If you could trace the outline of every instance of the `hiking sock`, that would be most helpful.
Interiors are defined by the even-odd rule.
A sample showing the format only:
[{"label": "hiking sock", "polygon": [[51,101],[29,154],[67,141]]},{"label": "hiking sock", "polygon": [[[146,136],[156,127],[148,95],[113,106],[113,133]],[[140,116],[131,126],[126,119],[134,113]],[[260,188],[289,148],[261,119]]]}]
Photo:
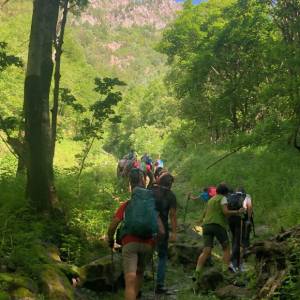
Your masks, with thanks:
[{"label": "hiking sock", "polygon": [[198,266],[197,264],[195,272],[202,272],[203,270],[203,266]]},{"label": "hiking sock", "polygon": [[156,294],[160,294],[171,295],[173,294],[173,292],[167,288],[161,285],[157,285],[155,291]]},{"label": "hiking sock", "polygon": [[192,278],[193,281],[197,281],[202,277],[204,269],[203,271],[203,268],[196,268],[196,269]]},{"label": "hiking sock", "polygon": [[136,298],[139,299],[143,298],[142,297],[142,293],[143,292],[139,291]]}]

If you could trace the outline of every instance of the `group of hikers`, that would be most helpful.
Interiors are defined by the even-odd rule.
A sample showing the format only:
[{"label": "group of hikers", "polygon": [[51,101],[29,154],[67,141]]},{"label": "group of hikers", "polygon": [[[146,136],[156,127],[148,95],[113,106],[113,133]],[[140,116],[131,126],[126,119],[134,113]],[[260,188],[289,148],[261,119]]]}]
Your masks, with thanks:
[{"label": "group of hikers", "polygon": [[145,174],[148,179],[149,183],[147,183],[147,186],[152,186],[155,181],[155,177],[157,177],[159,172],[163,169],[164,165],[164,164],[159,155],[155,162],[153,162],[152,158],[146,153],[145,152],[139,161],[137,155],[134,150],[130,150],[130,152],[123,157],[123,158],[119,160],[117,168],[117,175],[123,177],[128,177],[130,170],[134,168],[141,169]]},{"label": "group of hikers", "polygon": [[[199,196],[188,195],[192,200],[201,199],[206,203],[201,220],[203,238],[204,242],[204,248],[198,258],[196,268],[196,278],[201,277],[206,261],[210,258],[212,249],[214,245],[214,236],[221,245],[223,250],[223,259],[226,269],[232,272],[244,271],[244,266],[243,262],[247,254],[247,250],[250,245],[250,235],[252,228],[254,232],[253,212],[253,208],[251,196],[245,192],[244,188],[240,187],[234,191],[228,187],[226,183],[222,183],[215,187],[205,188]],[[229,238],[227,232],[228,226],[231,234],[231,253],[230,250]]]},{"label": "group of hikers", "polygon": [[[120,206],[115,213],[108,230],[108,244],[112,250],[115,245],[115,235],[118,244],[122,245],[122,257],[125,282],[125,300],[133,300],[141,298],[141,289],[145,268],[153,256],[153,252],[156,248],[158,260],[155,294],[169,294],[170,292],[165,286],[165,278],[168,255],[168,242],[176,242],[176,235],[177,219],[176,215],[177,203],[176,197],[171,189],[175,177],[161,166],[156,165],[153,181],[147,184],[147,172],[137,165],[130,168],[128,175],[131,191],[131,198]],[[202,221],[204,248],[198,258],[194,277],[198,278],[202,276],[206,261],[210,258],[213,245],[215,236],[223,248],[223,258],[226,269],[232,272],[243,271],[242,257],[249,245],[252,215],[252,207],[251,198],[242,188],[238,188],[234,193],[224,182],[215,187],[206,188],[197,196],[188,195],[190,199],[205,201],[205,206]],[[230,252],[229,238],[227,232],[229,226],[232,234],[232,252]],[[169,235],[169,218],[171,226],[171,230]],[[241,255],[241,245],[243,250]]]}]

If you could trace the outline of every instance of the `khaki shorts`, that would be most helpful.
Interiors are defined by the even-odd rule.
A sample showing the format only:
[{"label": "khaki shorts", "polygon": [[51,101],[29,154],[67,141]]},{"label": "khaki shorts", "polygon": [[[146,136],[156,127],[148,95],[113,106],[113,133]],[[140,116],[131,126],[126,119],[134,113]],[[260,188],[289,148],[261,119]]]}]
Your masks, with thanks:
[{"label": "khaki shorts", "polygon": [[132,242],[127,244],[122,248],[123,269],[125,274],[128,273],[132,272],[134,273],[138,272],[139,273],[143,273],[145,269],[146,265],[146,264],[150,262],[153,250],[153,246],[143,243]]}]

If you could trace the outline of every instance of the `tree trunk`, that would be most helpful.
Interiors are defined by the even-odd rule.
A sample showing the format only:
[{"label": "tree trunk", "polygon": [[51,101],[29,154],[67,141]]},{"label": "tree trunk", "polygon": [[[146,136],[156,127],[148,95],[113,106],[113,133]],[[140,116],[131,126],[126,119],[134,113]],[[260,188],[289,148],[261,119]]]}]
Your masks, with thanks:
[{"label": "tree trunk", "polygon": [[[18,164],[16,174],[17,178],[18,176],[22,176],[26,173],[27,165],[27,161],[26,154],[27,156],[26,145],[24,139],[24,129],[22,125],[19,126],[18,140],[21,141],[22,148],[21,149],[22,151],[20,155],[18,155]],[[23,106],[23,114],[24,112],[24,104]],[[24,119],[23,120],[24,122]]]},{"label": "tree trunk", "polygon": [[34,3],[28,55],[28,59],[25,82],[24,92],[25,114],[25,139],[27,144],[28,156],[27,185],[27,195],[35,209],[40,212],[49,210],[51,206],[51,197],[53,189],[53,171],[51,161],[51,142],[49,112],[49,95],[52,75],[53,71],[52,48],[58,16],[59,4],[59,0],[35,0]]},{"label": "tree trunk", "polygon": [[55,152],[55,148],[57,135],[57,120],[59,101],[59,93],[60,83],[61,73],[60,75],[61,63],[62,47],[63,45],[65,28],[67,20],[69,0],[64,0],[63,7],[62,17],[60,26],[57,30],[58,32],[56,36],[55,45],[55,62],[54,81],[53,102],[51,132],[52,132],[51,151],[51,158],[52,160],[51,163],[53,167],[53,161]]}]

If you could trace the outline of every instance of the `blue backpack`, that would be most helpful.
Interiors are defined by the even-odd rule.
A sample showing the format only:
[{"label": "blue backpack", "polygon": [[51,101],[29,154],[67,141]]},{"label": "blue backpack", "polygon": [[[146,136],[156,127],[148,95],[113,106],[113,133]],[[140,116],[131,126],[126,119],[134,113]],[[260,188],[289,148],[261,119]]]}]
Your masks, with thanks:
[{"label": "blue backpack", "polygon": [[158,214],[155,207],[155,200],[153,192],[147,189],[139,187],[137,187],[133,190],[131,198],[125,210],[125,214],[120,235],[121,235],[121,238],[127,235],[132,235],[140,238],[145,239],[151,238],[156,236],[158,232],[158,221],[157,223]]}]

